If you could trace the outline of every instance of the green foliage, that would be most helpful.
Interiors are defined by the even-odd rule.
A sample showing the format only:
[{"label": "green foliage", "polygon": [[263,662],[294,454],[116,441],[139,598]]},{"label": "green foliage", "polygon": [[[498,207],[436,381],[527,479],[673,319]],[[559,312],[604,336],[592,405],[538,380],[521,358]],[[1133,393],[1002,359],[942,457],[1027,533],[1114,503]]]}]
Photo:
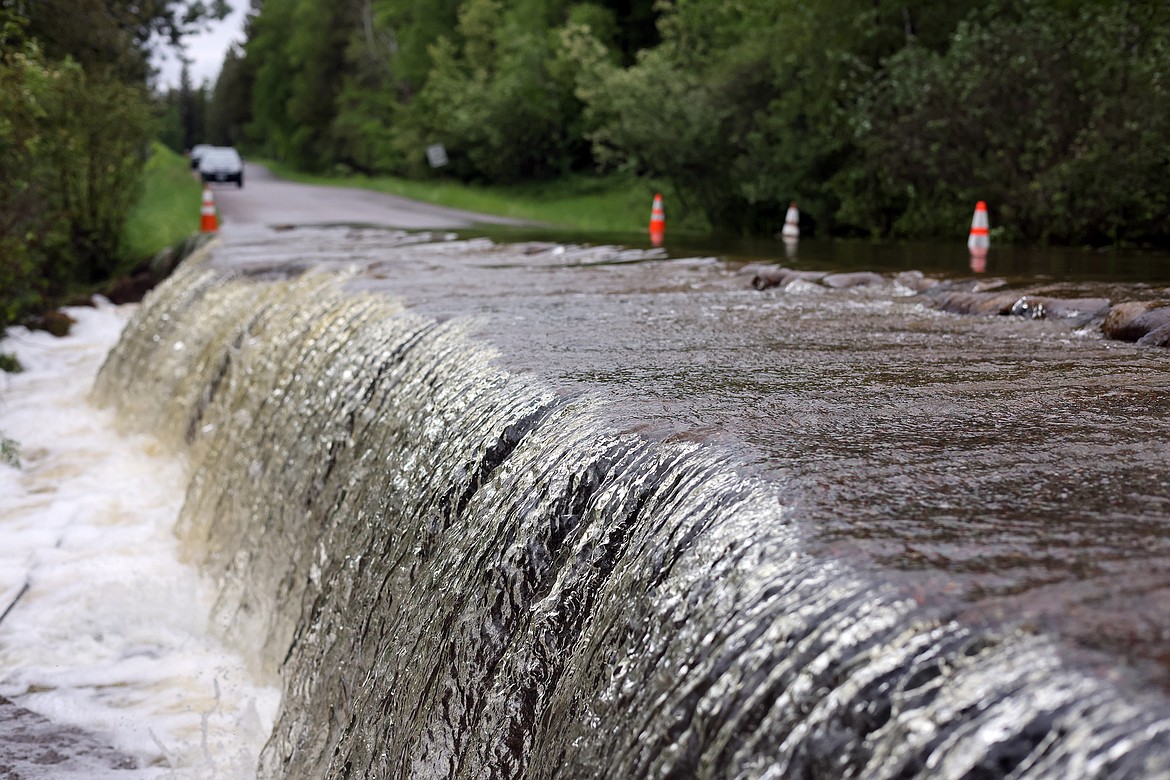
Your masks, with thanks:
[{"label": "green foliage", "polygon": [[356,80],[347,80],[338,99],[338,112],[331,129],[337,151],[338,161],[352,169],[368,173],[377,173],[401,170],[404,166],[403,156],[394,142],[392,127],[397,105],[388,91],[368,88]]},{"label": "green foliage", "polygon": [[156,134],[161,142],[176,152],[185,152],[197,144],[207,142],[207,133],[209,102],[207,84],[194,89],[190,82],[188,69],[184,63],[181,72],[181,79],[178,87],[169,89],[161,95],[155,98],[154,111],[156,119]]},{"label": "green foliage", "polygon": [[424,89],[401,117],[407,132],[400,135],[405,153],[417,155],[427,143],[440,142],[446,146],[452,162],[452,172],[463,179],[502,183],[545,178],[567,169],[572,155],[571,140],[560,131],[579,109],[567,85],[554,80],[546,66],[551,57],[547,35],[524,30],[520,20],[505,17],[501,0],[472,0],[465,5],[458,28],[459,45],[442,38],[432,49],[433,70]]},{"label": "green foliage", "polygon": [[[21,464],[19,443],[0,432],[0,462],[18,469]],[[23,368],[14,354],[0,352],[0,372],[11,373],[20,373]]]},{"label": "green foliage", "polygon": [[249,65],[242,53],[234,44],[226,53],[219,77],[216,82],[206,108],[206,119],[202,141],[223,146],[241,146],[246,144],[246,125],[251,115],[251,90],[253,78]]},{"label": "green foliage", "polygon": [[47,62],[34,42],[29,42],[0,56],[0,173],[6,185],[0,189],[0,325],[6,326],[77,284],[105,279],[120,267],[119,241],[128,212],[137,195],[137,179],[151,124],[150,109],[142,88],[130,86],[106,74],[91,75],[70,59],[60,63]]},{"label": "green foliage", "polygon": [[253,147],[265,156],[281,160],[287,159],[292,126],[287,111],[287,106],[291,93],[288,75],[290,64],[286,43],[291,34],[295,0],[266,0],[262,12],[253,20],[250,36],[245,45],[245,57],[251,64],[253,74],[251,120],[245,128]]},{"label": "green foliage", "polygon": [[74,270],[71,278],[91,282],[107,278],[119,270],[121,259],[118,246],[130,210],[138,198],[139,179],[152,126],[151,107],[143,89],[100,75],[90,74],[68,60],[52,72],[52,89],[47,89],[41,102],[47,119],[39,152],[50,171],[52,182],[51,202],[53,209],[64,216],[68,235],[67,258]]},{"label": "green foliage", "polygon": [[672,181],[680,189],[698,197],[705,208],[713,208],[719,197],[715,190],[704,188],[703,183],[716,181],[726,163],[726,148],[721,130],[728,113],[717,98],[694,74],[676,67],[660,48],[646,52],[633,68],[599,67],[595,82],[580,84],[577,93],[588,107],[586,113],[587,136],[593,144],[594,155],[601,166],[626,170]]},{"label": "green foliage", "polygon": [[227,85],[216,93],[212,114],[222,113],[231,119],[224,126],[243,126],[244,115],[238,106],[232,109],[223,106],[225,100],[251,96],[251,122],[247,123],[246,134],[261,154],[288,161],[303,169],[327,170],[354,146],[351,138],[340,144],[334,130],[352,131],[352,123],[337,124],[339,101],[346,87],[349,68],[347,49],[359,23],[357,3],[321,3],[316,0],[267,0],[262,13],[253,19],[242,66],[226,73],[237,79],[236,90]]},{"label": "green foliage", "polygon": [[293,25],[288,45],[290,71],[284,76],[291,81],[289,97],[286,105],[288,119],[291,125],[284,156],[295,164],[313,170],[325,170],[335,157],[330,128],[336,113],[336,102],[345,70],[345,47],[354,22],[349,13],[352,3],[331,4],[310,0],[298,0],[293,12]]},{"label": "green foliage", "polygon": [[973,202],[982,198],[997,207],[997,220],[1009,238],[1076,243],[1106,243],[1120,240],[1165,241],[1166,182],[1170,167],[1164,148],[1170,125],[1170,93],[1163,77],[1170,67],[1166,13],[1138,13],[1137,2],[1083,7],[1064,15],[1034,4],[1013,15],[1006,6],[1000,13],[961,24],[944,54],[910,46],[891,58],[859,104],[855,120],[863,164],[850,181],[839,176],[845,208],[856,222],[885,222],[893,235],[952,235],[960,231]]},{"label": "green foliage", "polygon": [[[123,232],[131,207],[138,201],[140,175],[155,121],[147,92],[149,46],[160,38],[174,44],[212,18],[222,18],[229,9],[223,0],[37,0],[0,3],[0,182],[0,320],[2,329],[70,292],[126,270],[130,264],[122,251]],[[202,123],[202,118],[188,117],[187,127]]]},{"label": "green foliage", "polygon": [[[362,13],[364,35],[367,28],[371,37],[377,40],[385,51],[386,69],[395,86],[395,97],[407,103],[426,81],[432,68],[431,47],[442,37],[450,37],[456,28],[461,0],[367,0],[371,7],[368,14]],[[368,17],[370,24],[366,28],[365,21]]]},{"label": "green foliage", "polygon": [[372,3],[366,1],[361,8],[361,27],[352,32],[346,51],[347,68],[336,103],[336,114],[331,127],[338,161],[352,169],[368,172],[384,172],[401,169],[403,161],[394,145],[391,129],[399,103],[396,96],[398,87],[391,64],[397,50],[395,37],[376,25]]},{"label": "green foliage", "polygon": [[42,302],[46,281],[40,271],[41,251],[63,240],[64,228],[62,216],[50,208],[51,194],[49,173],[42,162],[43,128],[46,110],[42,103],[49,75],[35,48],[30,48],[0,57],[0,178],[5,184],[0,189],[0,331]]},{"label": "green foliage", "polygon": [[198,229],[202,187],[191,174],[187,159],[159,143],[155,143],[145,166],[141,194],[130,213],[123,236],[121,255],[130,263],[136,263],[180,242]]},{"label": "green foliage", "polygon": [[102,72],[122,81],[144,85],[150,74],[149,58],[151,46],[163,41],[176,46],[183,37],[200,30],[208,20],[225,18],[229,10],[226,0],[41,0],[14,4],[28,18],[28,33],[39,41],[46,57],[54,62],[72,58],[90,73]]},{"label": "green foliage", "polygon": [[[1018,240],[1169,245],[1166,138],[1170,136],[1170,20],[1166,0],[971,0],[959,7],[948,0],[736,0],[351,0],[337,5],[300,0],[265,0],[256,15],[242,59],[224,73],[240,83],[217,92],[216,104],[248,93],[252,144],[266,155],[314,170],[346,169],[487,184],[528,182],[600,169],[670,182],[680,206],[693,208],[719,229],[768,234],[780,228],[788,201],[799,201],[806,230],[824,235],[962,236],[975,200],[988,200],[1000,235]],[[436,174],[423,153],[432,142],[446,145],[451,164]],[[240,127],[245,113],[238,104],[224,111]]]}]

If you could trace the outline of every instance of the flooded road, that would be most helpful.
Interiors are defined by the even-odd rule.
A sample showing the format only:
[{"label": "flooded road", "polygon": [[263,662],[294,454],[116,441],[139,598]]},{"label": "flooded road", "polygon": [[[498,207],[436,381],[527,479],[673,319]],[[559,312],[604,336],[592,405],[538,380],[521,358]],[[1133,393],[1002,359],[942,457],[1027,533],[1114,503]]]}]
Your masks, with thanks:
[{"label": "flooded road", "polygon": [[[1170,768],[1170,544],[1170,351],[1103,338],[1100,303],[1170,298],[1170,261],[1156,255],[992,251],[986,273],[974,273],[959,248],[802,242],[797,252],[768,241],[646,248],[641,236],[620,243],[559,238],[354,192],[259,181],[243,191],[217,189],[226,216],[218,242],[188,261],[138,308],[80,310],[74,336],[41,344],[19,332],[15,342],[31,370],[15,380],[2,428],[27,443],[25,471],[5,470],[10,571],[1,584],[7,665],[1,703],[13,720],[4,755],[18,772],[48,756],[91,777],[126,776],[701,777],[1156,777]],[[1034,316],[1039,295],[1097,303],[1047,305],[1045,317],[954,314],[965,303],[1025,297]],[[88,399],[85,404],[76,360],[92,372],[116,337]]]},{"label": "flooded road", "polygon": [[[777,241],[729,242],[674,241],[669,251],[523,240],[540,234],[531,229],[467,228],[475,214],[367,209],[369,193],[292,185],[267,178],[260,168],[242,193],[222,192],[227,263],[359,265],[366,269],[355,285],[405,299],[413,310],[436,318],[471,317],[507,366],[610,399],[621,422],[654,436],[702,439],[726,448],[734,458],[791,486],[822,550],[898,576],[924,602],[955,601],[976,620],[1011,619],[1073,637],[1078,644],[1123,656],[1170,684],[1170,352],[1103,339],[1098,324],[944,313],[892,280],[898,272],[913,269],[942,280],[968,279],[1025,293],[1119,301],[1170,298],[1170,257],[1157,254],[996,247],[983,274],[973,273],[963,247],[806,241],[788,247]],[[873,270],[888,281],[871,287],[832,289],[810,282],[756,292],[749,282],[761,263],[827,271]],[[271,233],[265,225],[301,221],[460,228],[460,242],[425,243],[455,234],[404,238],[398,232],[344,227]],[[473,237],[494,230],[495,240]]]},{"label": "flooded road", "polygon": [[[414,235],[359,228],[299,229],[277,235],[259,226],[229,226],[216,262],[239,268],[324,265],[361,267],[351,286],[403,299],[411,310],[437,319],[467,318],[478,336],[498,348],[503,365],[606,400],[617,425],[661,440],[699,440],[725,450],[732,460],[783,485],[819,553],[892,578],[919,602],[948,607],[975,623],[1006,620],[1069,639],[1069,651],[1102,650],[1170,689],[1170,351],[1103,339],[1096,323],[948,314],[893,280],[898,261],[876,248],[868,259],[884,280],[872,286],[836,290],[810,281],[757,292],[750,283],[761,262],[813,268],[839,263],[840,247],[805,244],[796,263],[777,245],[775,256],[673,256],[662,250]],[[1025,269],[1002,277],[1007,289],[1068,297],[1148,300],[1170,295],[1166,278],[1137,282],[1108,271],[1081,275],[1071,252],[1073,272],[1059,278]],[[974,279],[961,254],[925,271],[940,280]],[[1165,269],[1165,258],[1143,256],[1135,262]],[[852,269],[867,264],[853,247]]]}]

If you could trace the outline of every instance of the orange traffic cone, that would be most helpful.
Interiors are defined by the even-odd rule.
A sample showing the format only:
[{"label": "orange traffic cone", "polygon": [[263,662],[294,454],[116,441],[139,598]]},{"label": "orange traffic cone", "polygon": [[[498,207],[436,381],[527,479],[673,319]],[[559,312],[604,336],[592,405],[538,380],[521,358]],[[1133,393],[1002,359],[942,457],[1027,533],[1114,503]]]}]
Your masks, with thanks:
[{"label": "orange traffic cone", "polygon": [[986,256],[990,247],[989,232],[989,223],[986,202],[978,201],[972,221],[968,241],[968,247],[972,257],[981,258]]},{"label": "orange traffic cone", "polygon": [[796,202],[793,200],[788,208],[786,215],[785,222],[781,234],[784,239],[797,239],[800,233],[799,224],[799,213]]},{"label": "orange traffic cone", "polygon": [[205,187],[203,191],[203,196],[201,210],[201,232],[206,233],[212,233],[218,231],[217,213],[210,187]]},{"label": "orange traffic cone", "polygon": [[656,194],[653,200],[652,209],[649,226],[649,231],[651,242],[654,247],[658,247],[662,245],[664,241],[665,225],[665,218],[661,194]]}]

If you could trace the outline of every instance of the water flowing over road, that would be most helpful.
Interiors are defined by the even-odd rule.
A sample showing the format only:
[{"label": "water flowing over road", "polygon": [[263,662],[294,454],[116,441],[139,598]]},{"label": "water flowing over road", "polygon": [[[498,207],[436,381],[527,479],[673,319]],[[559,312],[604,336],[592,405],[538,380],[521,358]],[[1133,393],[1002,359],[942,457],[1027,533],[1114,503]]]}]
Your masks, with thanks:
[{"label": "water flowing over road", "polygon": [[[280,711],[259,763],[261,777],[580,778],[702,777],[1170,777],[1170,465],[1170,350],[1104,339],[1097,302],[1170,298],[1170,276],[1009,273],[999,281],[940,258],[909,266],[870,253],[873,273],[842,277],[841,249],[811,242],[757,256],[486,237],[477,217],[348,191],[276,183],[250,169],[243,190],[216,188],[224,229],[141,306],[99,375],[93,394],[129,431],[148,431],[190,465],[177,531],[184,550],[219,586],[210,624],[283,684]],[[958,314],[944,309],[986,292],[1087,302],[1012,316]],[[809,270],[770,287],[753,282],[785,264]]]},{"label": "water flowing over road", "polygon": [[[224,586],[217,613],[285,679],[281,714],[261,762],[266,774],[448,777],[837,776],[1147,776],[1170,772],[1170,717],[1166,696],[1170,408],[1168,351],[1103,339],[1097,315],[967,316],[943,311],[914,275],[868,274],[863,285],[812,276],[760,291],[751,282],[761,269],[719,256],[673,256],[665,250],[523,242],[343,225],[250,224],[227,208],[222,240],[151,299],[104,370],[98,392],[131,420],[189,453],[195,468],[179,529]],[[1013,295],[1148,301],[1166,294],[1159,284],[1014,277]],[[1005,288],[948,276],[945,290]]]},{"label": "water flowing over road", "polygon": [[[1170,353],[1101,339],[1098,319],[954,316],[941,311],[897,281],[897,265],[883,269],[879,283],[838,289],[801,279],[757,293],[748,284],[760,265],[710,256],[673,256],[661,250],[478,241],[401,248],[398,234],[358,228],[294,233],[276,243],[247,233],[264,227],[244,218],[235,234],[238,248],[225,264],[362,266],[366,270],[352,285],[406,300],[412,311],[437,319],[473,317],[477,335],[498,348],[508,368],[605,395],[611,414],[655,437],[697,438],[720,443],[743,462],[792,487],[817,547],[861,566],[894,570],[920,600],[959,603],[979,620],[1013,619],[1125,657],[1170,689],[1170,539],[1165,532],[1170,516]],[[1075,262],[1111,266],[1095,279],[1091,265],[1065,278],[1013,269],[1003,289],[1075,299],[1146,300],[1170,297],[1170,263],[1137,265],[1150,280],[1125,280],[1121,263],[1068,254]],[[960,266],[935,276],[996,290],[994,279],[975,277]],[[806,241],[800,259],[829,271],[837,260]],[[778,244],[772,261],[790,262]],[[388,212],[381,225],[401,217]]]},{"label": "water flowing over road", "polygon": [[252,676],[247,660],[213,632],[208,621],[214,590],[192,566],[182,564],[174,528],[185,490],[186,474],[176,453],[160,448],[150,435],[118,436],[114,415],[85,403],[95,375],[131,313],[107,303],[96,307],[71,307],[67,312],[77,320],[66,339],[14,326],[0,345],[0,351],[16,354],[25,370],[5,378],[0,407],[0,434],[19,442],[20,466],[0,465],[0,777],[63,780],[231,779],[255,777],[256,758],[271,728],[279,695],[270,678]]}]

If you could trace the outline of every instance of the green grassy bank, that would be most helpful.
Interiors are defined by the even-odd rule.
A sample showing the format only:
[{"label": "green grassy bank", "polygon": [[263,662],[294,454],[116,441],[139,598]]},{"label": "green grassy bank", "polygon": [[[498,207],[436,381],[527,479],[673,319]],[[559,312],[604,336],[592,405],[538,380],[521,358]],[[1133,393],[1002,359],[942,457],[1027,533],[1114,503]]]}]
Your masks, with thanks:
[{"label": "green grassy bank", "polygon": [[132,268],[166,247],[173,246],[199,229],[200,208],[202,187],[191,173],[189,160],[157,142],[152,145],[152,153],[145,166],[142,193],[123,232],[122,249],[125,270]]},{"label": "green grassy bank", "polygon": [[704,218],[683,208],[669,186],[622,175],[599,177],[571,175],[553,181],[504,186],[473,186],[446,180],[414,181],[392,177],[355,175],[317,175],[304,173],[270,160],[254,160],[282,178],[304,183],[361,188],[409,198],[439,205],[540,223],[568,231],[610,234],[630,234],[646,232],[653,197],[656,192],[663,193],[669,228],[672,234],[706,235],[710,227]]}]

